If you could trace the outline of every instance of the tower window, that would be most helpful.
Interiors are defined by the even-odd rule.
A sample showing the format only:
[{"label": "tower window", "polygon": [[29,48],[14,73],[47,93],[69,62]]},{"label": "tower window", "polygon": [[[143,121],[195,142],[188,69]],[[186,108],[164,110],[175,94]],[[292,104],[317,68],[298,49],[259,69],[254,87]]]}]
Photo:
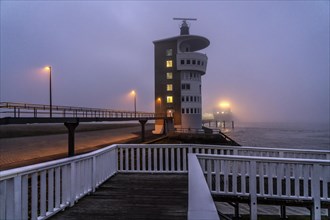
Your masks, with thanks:
[{"label": "tower window", "polygon": [[185,112],[185,109],[183,107],[182,109],[182,114],[186,113]]},{"label": "tower window", "polygon": [[190,64],[190,60],[188,58],[187,63],[188,64]]},{"label": "tower window", "polygon": [[182,90],[190,90],[190,84],[182,84]]},{"label": "tower window", "polygon": [[195,65],[196,64],[196,60],[192,60],[192,64]]},{"label": "tower window", "polygon": [[173,91],[173,85],[171,84],[167,84],[167,91]]},{"label": "tower window", "polygon": [[184,62],[184,59],[181,59],[181,63],[183,66]]},{"label": "tower window", "polygon": [[167,60],[166,63],[166,67],[172,67],[173,65],[173,64],[172,60]]},{"label": "tower window", "polygon": [[167,96],[167,103],[173,103],[173,96]]},{"label": "tower window", "polygon": [[182,96],[182,102],[185,102],[185,98],[186,97]]},{"label": "tower window", "polygon": [[200,65],[200,60],[198,60],[197,63],[197,65]]},{"label": "tower window", "polygon": [[167,49],[166,52],[166,56],[172,56],[172,49]]},{"label": "tower window", "polygon": [[166,78],[169,79],[173,79],[173,73],[171,72],[167,72],[166,74]]}]

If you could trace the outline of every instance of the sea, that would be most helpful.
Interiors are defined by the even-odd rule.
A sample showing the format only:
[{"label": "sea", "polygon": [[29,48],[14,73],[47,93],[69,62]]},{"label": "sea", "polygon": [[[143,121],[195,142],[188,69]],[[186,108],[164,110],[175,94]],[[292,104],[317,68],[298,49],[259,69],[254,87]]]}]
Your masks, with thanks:
[{"label": "sea", "polygon": [[[330,123],[259,123],[253,123],[235,122],[234,128],[231,128],[231,123],[228,123],[227,128],[221,128],[221,131],[241,145],[244,146],[265,147],[284,148],[310,149],[311,150],[330,150]],[[215,122],[209,127],[216,128]]]}]

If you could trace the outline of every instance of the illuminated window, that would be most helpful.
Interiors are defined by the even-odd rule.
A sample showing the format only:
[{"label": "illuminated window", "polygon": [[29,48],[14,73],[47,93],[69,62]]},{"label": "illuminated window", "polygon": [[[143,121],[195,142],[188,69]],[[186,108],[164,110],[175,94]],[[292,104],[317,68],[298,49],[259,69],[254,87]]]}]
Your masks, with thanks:
[{"label": "illuminated window", "polygon": [[171,72],[167,72],[166,74],[166,78],[169,79],[173,79],[173,73]]},{"label": "illuminated window", "polygon": [[171,84],[167,84],[167,91],[173,91],[173,85]]},{"label": "illuminated window", "polygon": [[167,103],[173,103],[173,96],[167,96]]},{"label": "illuminated window", "polygon": [[167,49],[166,52],[166,56],[172,56],[172,49]]},{"label": "illuminated window", "polygon": [[173,64],[172,60],[167,60],[166,63],[166,67],[172,67],[173,65]]}]

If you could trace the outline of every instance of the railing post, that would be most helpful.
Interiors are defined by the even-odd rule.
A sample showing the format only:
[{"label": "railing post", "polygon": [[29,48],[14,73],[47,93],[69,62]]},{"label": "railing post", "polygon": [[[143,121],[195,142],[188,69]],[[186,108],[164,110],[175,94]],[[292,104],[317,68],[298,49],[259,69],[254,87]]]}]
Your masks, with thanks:
[{"label": "railing post", "polygon": [[313,206],[312,211],[312,220],[320,220],[321,218],[321,212],[320,193],[320,172],[321,168],[319,164],[313,164],[312,173],[312,183],[311,181],[312,189]]},{"label": "railing post", "polygon": [[76,175],[75,162],[72,162],[70,165],[70,181],[71,179],[70,184],[71,184],[70,187],[70,203],[69,201],[71,208],[74,205],[76,196],[76,188],[75,183]]},{"label": "railing post", "polygon": [[249,184],[250,202],[250,219],[253,220],[257,220],[257,203],[256,186],[256,161],[254,160],[253,159],[250,163],[250,169]]},{"label": "railing post", "polygon": [[14,213],[15,219],[22,219],[22,196],[21,191],[22,193],[21,176],[19,175],[14,178]]},{"label": "railing post", "polygon": [[95,192],[97,182],[96,179],[96,156],[93,156],[92,161],[92,176],[91,174],[92,178],[92,192]]}]

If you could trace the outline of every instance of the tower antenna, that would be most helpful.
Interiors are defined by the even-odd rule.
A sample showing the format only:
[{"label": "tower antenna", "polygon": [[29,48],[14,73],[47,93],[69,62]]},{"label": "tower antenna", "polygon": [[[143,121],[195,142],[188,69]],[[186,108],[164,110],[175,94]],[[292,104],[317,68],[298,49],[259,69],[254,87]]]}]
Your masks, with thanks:
[{"label": "tower antenna", "polygon": [[194,20],[194,21],[198,19],[195,18],[173,18],[173,20],[180,20],[185,21],[190,20]]},{"label": "tower antenna", "polygon": [[194,21],[198,20],[195,18],[173,18],[173,20],[181,20],[182,22],[180,29],[180,35],[189,35],[189,25],[187,24],[187,20]]}]

